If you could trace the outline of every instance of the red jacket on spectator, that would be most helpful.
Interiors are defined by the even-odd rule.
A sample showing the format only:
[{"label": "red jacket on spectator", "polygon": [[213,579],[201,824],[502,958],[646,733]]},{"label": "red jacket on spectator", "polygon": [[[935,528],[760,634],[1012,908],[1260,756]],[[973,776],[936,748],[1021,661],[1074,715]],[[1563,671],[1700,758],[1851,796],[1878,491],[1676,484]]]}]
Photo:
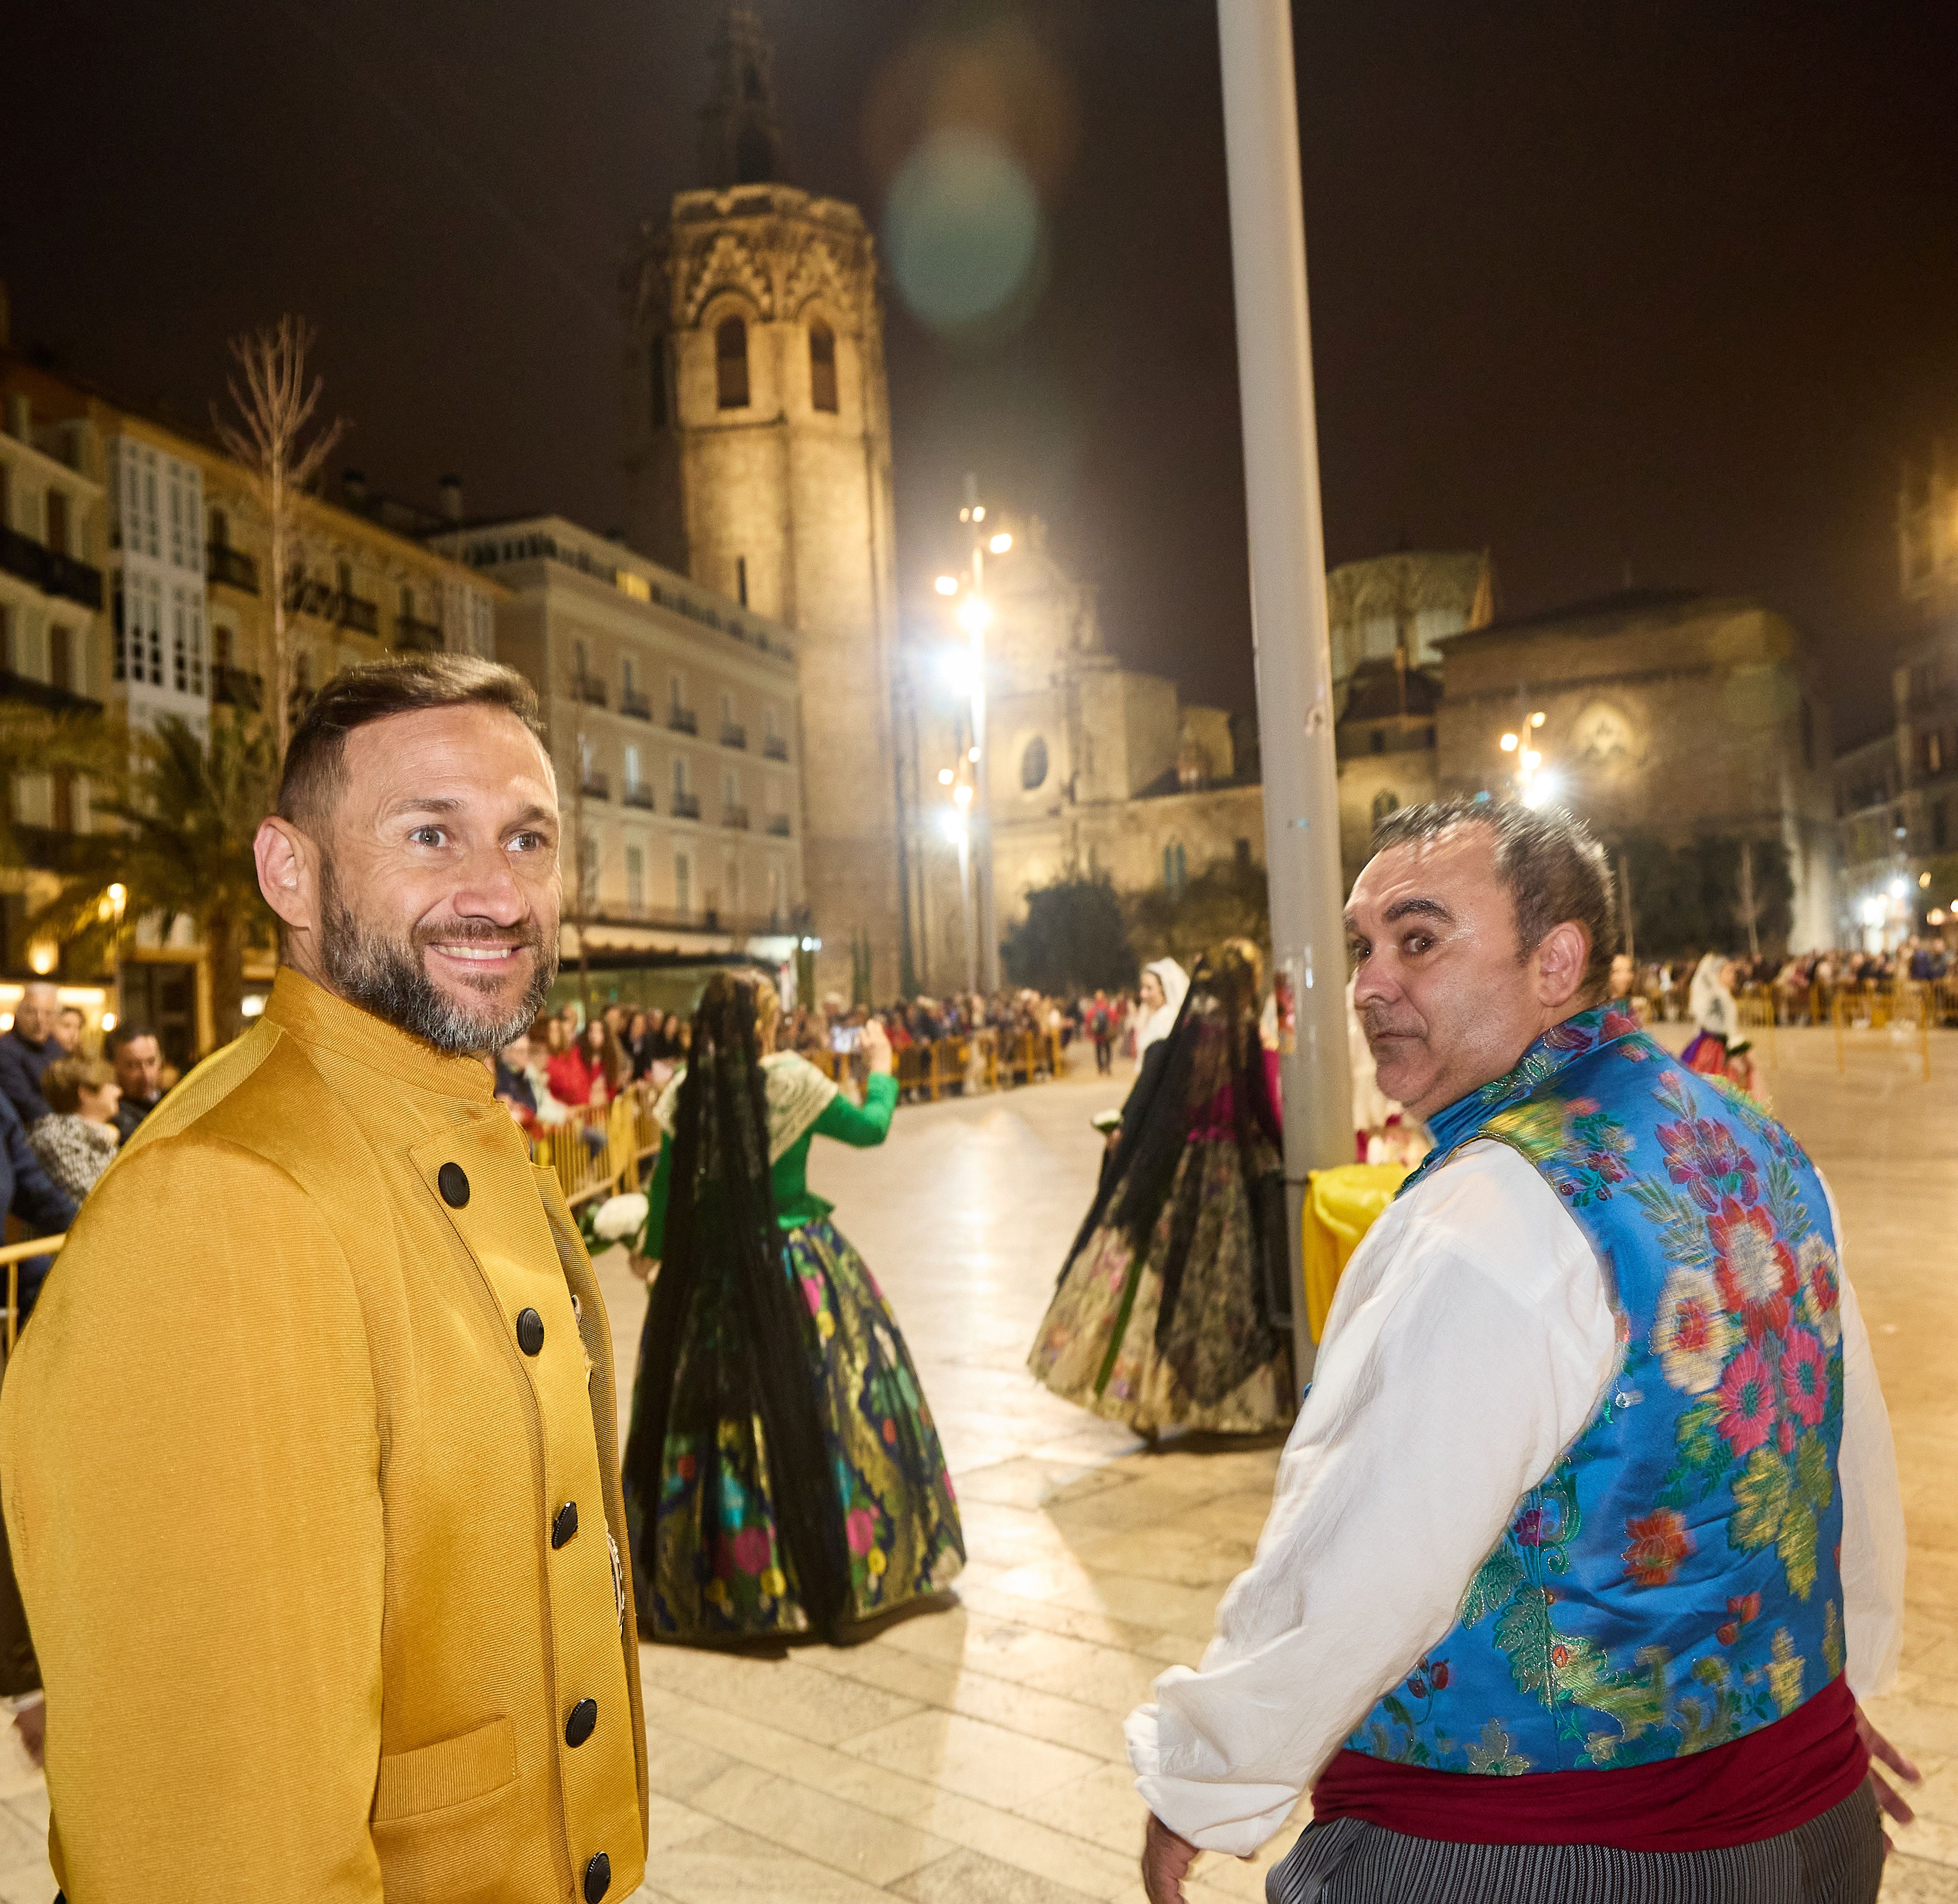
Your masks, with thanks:
[{"label": "red jacket on spectator", "polygon": [[602,1066],[588,1062],[581,1047],[569,1049],[550,1057],[545,1068],[552,1095],[564,1104],[581,1107],[593,1103],[593,1086],[595,1082],[608,1085],[607,1095],[599,1101],[609,1101],[609,1081],[604,1079]]}]

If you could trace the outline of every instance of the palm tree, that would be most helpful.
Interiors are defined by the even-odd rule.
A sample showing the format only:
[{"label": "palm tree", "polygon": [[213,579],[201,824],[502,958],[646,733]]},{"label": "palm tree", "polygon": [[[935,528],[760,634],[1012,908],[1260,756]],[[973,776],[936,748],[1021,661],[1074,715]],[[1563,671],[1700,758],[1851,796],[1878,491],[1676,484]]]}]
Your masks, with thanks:
[{"label": "palm tree", "polygon": [[[258,891],[252,842],[277,793],[276,743],[262,722],[218,721],[208,743],[181,717],[161,716],[147,732],[97,716],[49,715],[7,721],[0,742],[29,772],[66,769],[89,776],[93,813],[118,823],[114,828],[73,836],[59,890],[28,919],[27,933],[106,958],[122,927],[104,895],[112,881],[127,889],[125,919],[157,918],[163,933],[187,920],[211,961],[213,1016],[218,1042],[227,1042],[242,1031],[243,956],[249,945],[270,936],[271,917]],[[11,840],[0,840],[0,851],[18,852]]]}]

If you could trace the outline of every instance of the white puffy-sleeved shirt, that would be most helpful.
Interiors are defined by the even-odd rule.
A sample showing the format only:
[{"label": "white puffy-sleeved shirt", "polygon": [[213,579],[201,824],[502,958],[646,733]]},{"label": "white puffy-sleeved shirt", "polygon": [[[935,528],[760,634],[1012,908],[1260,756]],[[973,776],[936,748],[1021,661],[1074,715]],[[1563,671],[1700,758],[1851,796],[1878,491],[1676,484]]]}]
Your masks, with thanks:
[{"label": "white puffy-sleeved shirt", "polygon": [[[1201,1668],[1171,1667],[1126,1725],[1138,1788],[1153,1812],[1180,1836],[1206,1849],[1247,1855],[1282,1826],[1299,1798],[1368,1712],[1451,1627],[1467,1582],[1501,1537],[1522,1494],[1541,1481],[1590,1421],[1620,1360],[1604,1272],[1589,1240],[1554,1191],[1513,1148],[1488,1139],[1472,1142],[1388,1208],[1353,1254],[1329,1313],[1311,1388],[1289,1437],[1255,1560],[1225,1593]],[[1865,1330],[1846,1268],[1841,1291],[1846,1405],[1837,1474],[1845,1510],[1841,1557],[1849,1686],[1859,1698],[1882,1693],[1893,1681],[1901,1642],[1905,1538],[1890,1427]],[[1842,1230],[1832,1196],[1830,1215],[1842,1256]]]}]

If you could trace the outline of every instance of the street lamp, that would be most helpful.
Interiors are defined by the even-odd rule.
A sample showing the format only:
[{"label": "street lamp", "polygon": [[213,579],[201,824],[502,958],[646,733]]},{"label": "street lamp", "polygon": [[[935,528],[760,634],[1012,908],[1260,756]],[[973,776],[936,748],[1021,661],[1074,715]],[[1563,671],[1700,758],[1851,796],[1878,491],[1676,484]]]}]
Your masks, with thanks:
[{"label": "street lamp", "polygon": [[[984,560],[987,553],[1003,556],[1014,546],[1009,531],[984,531],[987,509],[978,500],[976,476],[968,472],[965,479],[965,501],[959,518],[970,534],[970,579],[955,617],[970,642],[971,728],[972,743],[967,756],[973,768],[968,837],[973,841],[977,893],[976,908],[981,980],[986,993],[996,993],[1000,985],[998,934],[995,925],[986,744],[985,635],[993,614],[984,594]],[[959,594],[962,585],[957,576],[939,575],[935,585],[940,595],[949,597]],[[962,841],[962,856],[968,850]]]}]

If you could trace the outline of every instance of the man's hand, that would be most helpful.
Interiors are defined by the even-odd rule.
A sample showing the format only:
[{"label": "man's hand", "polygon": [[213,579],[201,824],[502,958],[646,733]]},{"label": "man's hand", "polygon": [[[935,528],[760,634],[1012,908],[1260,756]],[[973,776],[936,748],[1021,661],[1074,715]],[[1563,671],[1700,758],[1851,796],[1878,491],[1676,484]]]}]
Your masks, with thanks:
[{"label": "man's hand", "polygon": [[1148,1821],[1141,1863],[1142,1877],[1149,1904],[1184,1904],[1183,1882],[1197,1855],[1197,1848],[1173,1832],[1152,1814]]},{"label": "man's hand", "polygon": [[863,1026],[860,1047],[871,1072],[889,1072],[894,1069],[893,1052],[883,1025],[878,1019],[872,1019]]},{"label": "man's hand", "polygon": [[[1873,1759],[1890,1769],[1908,1784],[1921,1784],[1922,1776],[1915,1766],[1875,1729],[1858,1704],[1855,1722],[1858,1734]],[[1915,1814],[1908,1802],[1876,1769],[1873,1762],[1868,1779],[1868,1786],[1880,1810],[1899,1826],[1911,1823]],[[1895,1847],[1887,1828],[1884,1833],[1887,1855]]]}]

